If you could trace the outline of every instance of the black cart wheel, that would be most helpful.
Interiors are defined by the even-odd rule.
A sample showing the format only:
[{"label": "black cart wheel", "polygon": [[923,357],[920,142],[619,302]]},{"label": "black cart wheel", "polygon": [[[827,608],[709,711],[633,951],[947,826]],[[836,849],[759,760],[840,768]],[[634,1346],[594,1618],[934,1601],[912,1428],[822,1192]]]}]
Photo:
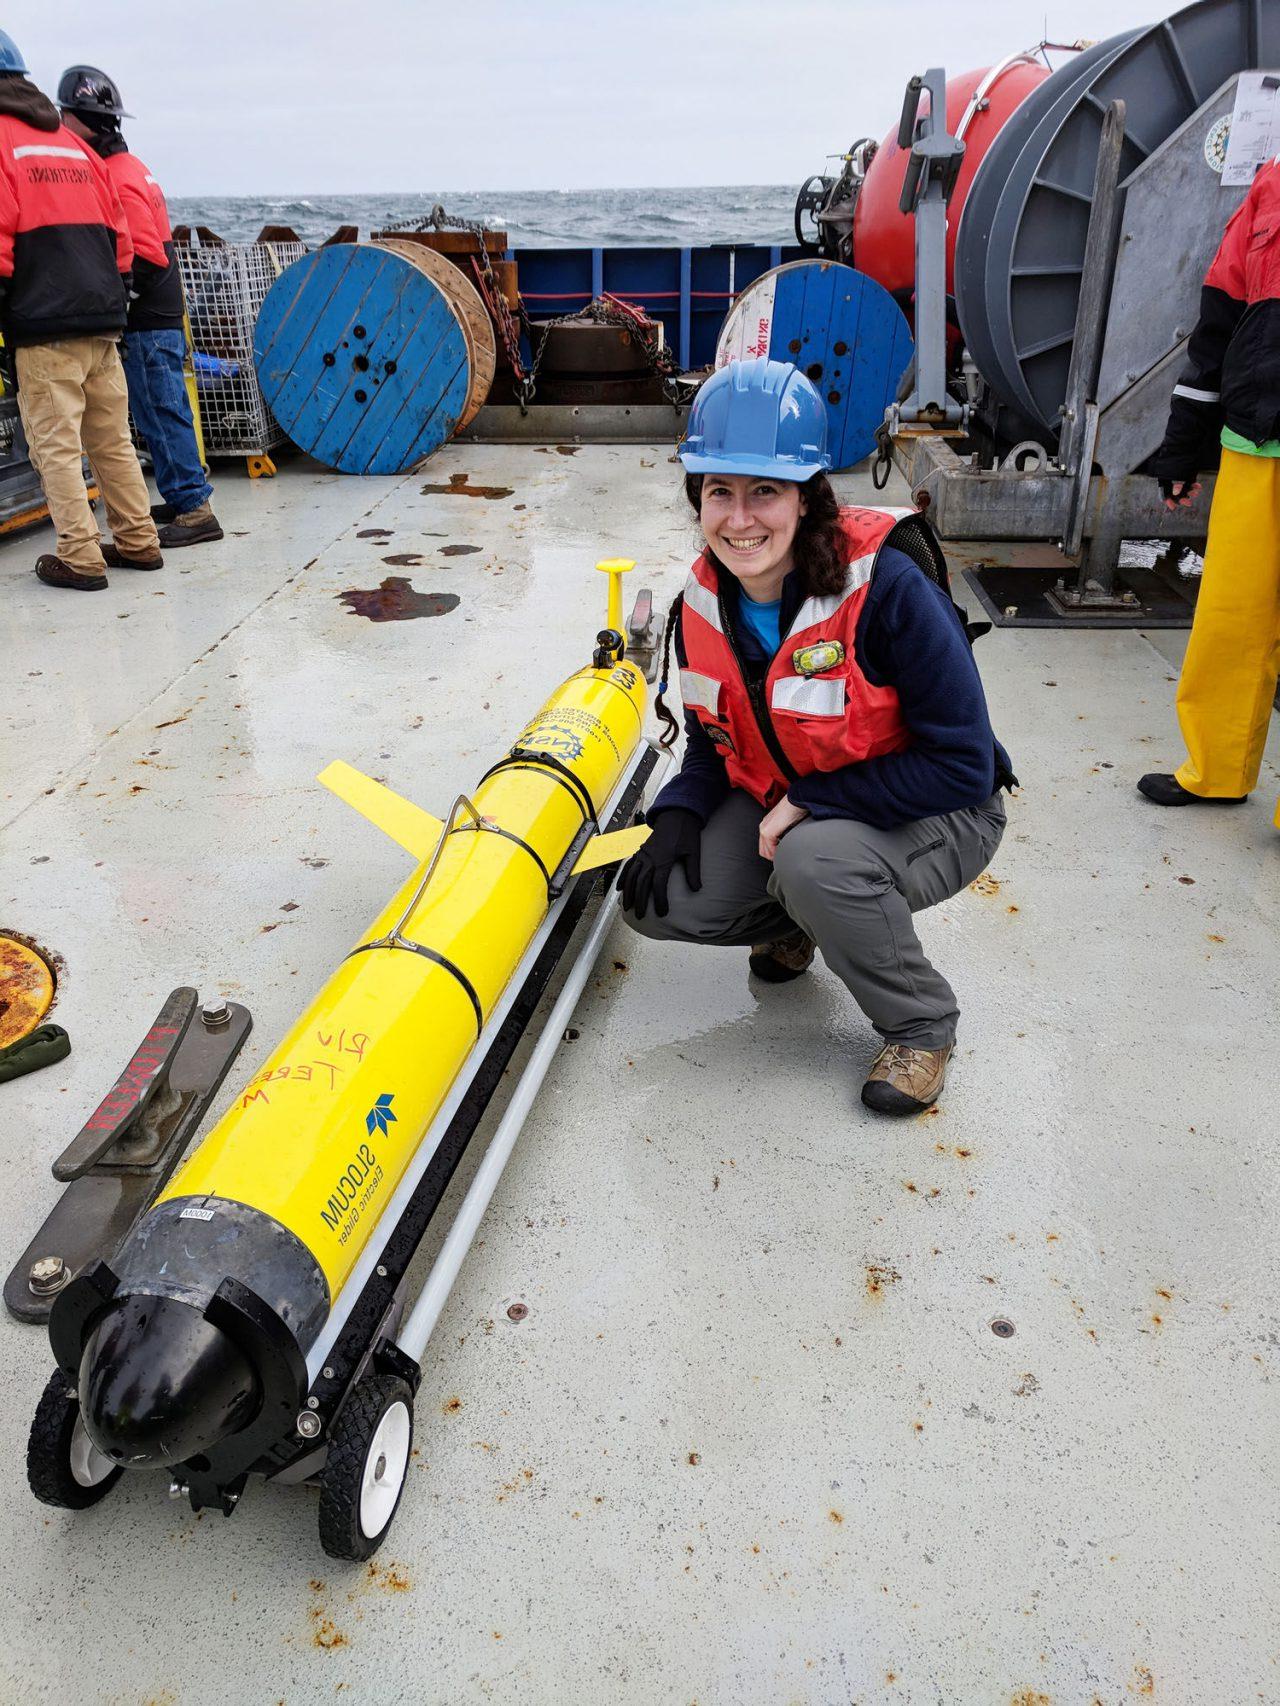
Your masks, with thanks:
[{"label": "black cart wheel", "polygon": [[336,1421],[320,1483],[319,1533],[322,1546],[328,1556],[353,1562],[369,1558],[384,1541],[395,1515],[407,1476],[413,1439],[413,1396],[407,1383],[392,1376],[367,1376],[357,1385]]},{"label": "black cart wheel", "polygon": [[27,1469],[29,1485],[36,1498],[47,1505],[74,1510],[84,1509],[103,1499],[123,1474],[123,1468],[96,1449],[84,1427],[77,1395],[64,1374],[56,1372],[48,1382],[35,1413],[28,1440]]}]

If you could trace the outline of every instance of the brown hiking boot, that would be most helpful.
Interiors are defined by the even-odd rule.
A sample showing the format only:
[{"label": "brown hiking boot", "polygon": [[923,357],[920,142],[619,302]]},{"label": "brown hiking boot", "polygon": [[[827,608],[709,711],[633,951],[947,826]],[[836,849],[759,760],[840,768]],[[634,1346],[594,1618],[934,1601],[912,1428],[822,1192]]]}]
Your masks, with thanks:
[{"label": "brown hiking boot", "polygon": [[897,1043],[886,1043],[876,1058],[862,1088],[861,1097],[863,1104],[875,1111],[892,1115],[905,1115],[918,1113],[935,1102],[942,1091],[947,1063],[954,1045],[933,1049],[920,1049]]},{"label": "brown hiking boot", "polygon": [[106,575],[100,572],[78,570],[55,555],[45,554],[38,557],[34,571],[41,581],[48,585],[86,591],[106,589],[109,584]]},{"label": "brown hiking boot", "polygon": [[159,527],[159,543],[165,549],[180,547],[219,540],[225,537],[208,501],[194,509],[175,515],[173,519]]},{"label": "brown hiking boot", "polygon": [[749,958],[749,972],[764,981],[778,983],[790,981],[806,972],[812,963],[816,947],[815,942],[799,929],[775,941],[752,946]]},{"label": "brown hiking boot", "polygon": [[158,570],[164,566],[163,556],[158,550],[151,556],[141,558],[125,554],[113,543],[105,543],[102,547],[104,559],[108,567],[117,568],[123,567],[146,571]]}]

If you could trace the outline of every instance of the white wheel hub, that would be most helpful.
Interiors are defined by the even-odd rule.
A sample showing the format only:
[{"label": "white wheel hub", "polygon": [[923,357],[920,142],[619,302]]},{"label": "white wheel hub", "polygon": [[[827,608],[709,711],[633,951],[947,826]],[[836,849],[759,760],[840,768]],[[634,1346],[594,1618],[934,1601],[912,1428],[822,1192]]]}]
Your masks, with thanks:
[{"label": "white wheel hub", "polygon": [[360,1498],[359,1517],[361,1530],[366,1538],[373,1538],[382,1532],[390,1521],[407,1472],[412,1431],[409,1409],[402,1400],[396,1400],[386,1410],[378,1424],[365,1459]]},{"label": "white wheel hub", "polygon": [[71,1437],[69,1451],[69,1464],[73,1478],[80,1487],[87,1489],[97,1486],[111,1474],[118,1466],[94,1445],[85,1428],[81,1416],[77,1414]]}]

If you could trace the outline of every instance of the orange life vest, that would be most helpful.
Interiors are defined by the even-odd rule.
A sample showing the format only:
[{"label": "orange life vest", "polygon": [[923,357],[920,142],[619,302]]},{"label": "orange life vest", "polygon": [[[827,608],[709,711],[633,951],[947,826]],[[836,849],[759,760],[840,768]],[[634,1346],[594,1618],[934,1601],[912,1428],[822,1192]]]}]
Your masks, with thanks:
[{"label": "orange life vest", "polygon": [[692,566],[684,590],[680,624],[686,662],[680,673],[683,706],[694,713],[727,764],[730,781],[769,808],[797,777],[838,768],[911,745],[895,688],[870,684],[858,664],[855,641],[877,555],[899,522],[914,511],[847,507],[840,512],[848,550],[847,582],[840,592],[806,598],[755,693],[747,685],[725,626],[717,568],[706,552]]}]

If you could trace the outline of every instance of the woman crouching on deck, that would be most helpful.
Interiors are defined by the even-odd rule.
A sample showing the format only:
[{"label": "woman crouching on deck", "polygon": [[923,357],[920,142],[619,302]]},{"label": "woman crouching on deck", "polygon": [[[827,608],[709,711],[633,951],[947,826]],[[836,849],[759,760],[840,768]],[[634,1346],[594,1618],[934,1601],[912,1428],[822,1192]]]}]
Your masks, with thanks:
[{"label": "woman crouching on deck", "polygon": [[[1006,820],[1000,790],[1017,782],[994,735],[963,621],[945,588],[945,565],[933,534],[913,512],[838,507],[826,470],[826,407],[808,379],[790,364],[759,359],[730,364],[706,381],[694,403],[680,457],[706,543],[671,614],[666,644],[675,639],[688,742],[682,769],[660,792],[648,816],[654,833],[621,873],[623,914],[630,926],[649,938],[751,948],[749,970],[766,981],[784,982],[807,971],[817,947],[884,1041],[861,1091],[865,1106],[886,1114],[914,1114],[938,1099],[955,1038],[959,1012],[953,990],[923,952],[910,915],[952,897],[982,872],[1000,842]],[[658,709],[671,745],[679,728],[659,693]]]}]

